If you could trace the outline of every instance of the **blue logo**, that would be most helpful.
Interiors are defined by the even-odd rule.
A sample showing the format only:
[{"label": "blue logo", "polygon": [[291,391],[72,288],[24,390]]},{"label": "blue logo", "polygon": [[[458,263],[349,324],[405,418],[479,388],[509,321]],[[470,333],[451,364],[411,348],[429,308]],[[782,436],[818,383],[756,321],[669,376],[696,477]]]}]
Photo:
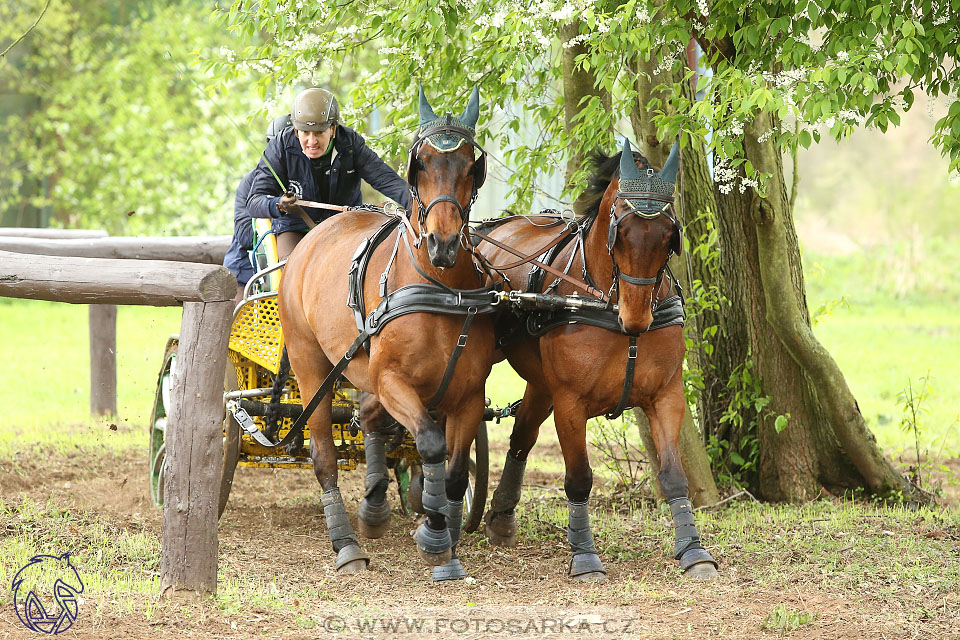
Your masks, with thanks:
[{"label": "blue logo", "polygon": [[59,634],[70,628],[78,616],[78,594],[83,592],[84,586],[75,567],[71,564],[69,552],[60,556],[42,555],[34,556],[27,565],[18,571],[13,580],[14,604],[18,618],[29,630],[47,634]]}]

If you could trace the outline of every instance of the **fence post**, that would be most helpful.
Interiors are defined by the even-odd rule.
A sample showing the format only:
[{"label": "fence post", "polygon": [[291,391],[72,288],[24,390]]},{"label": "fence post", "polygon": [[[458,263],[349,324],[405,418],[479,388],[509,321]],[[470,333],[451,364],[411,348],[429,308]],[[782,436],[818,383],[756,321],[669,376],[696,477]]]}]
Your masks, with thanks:
[{"label": "fence post", "polygon": [[90,413],[95,416],[111,415],[117,416],[116,330],[117,314],[116,305],[100,304],[89,306],[90,375]]},{"label": "fence post", "polygon": [[180,590],[200,595],[216,593],[218,542],[217,536],[219,483],[222,458],[223,383],[233,302],[228,300],[206,303],[184,303],[177,361],[173,374],[173,390],[166,434],[166,463],[162,534],[161,577],[161,593],[167,597]]}]

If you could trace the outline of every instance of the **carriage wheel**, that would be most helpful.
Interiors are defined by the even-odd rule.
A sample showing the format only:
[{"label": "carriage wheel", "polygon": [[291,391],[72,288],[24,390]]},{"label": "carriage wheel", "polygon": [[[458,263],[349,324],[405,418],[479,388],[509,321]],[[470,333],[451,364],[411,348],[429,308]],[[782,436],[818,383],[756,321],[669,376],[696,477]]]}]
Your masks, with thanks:
[{"label": "carriage wheel", "polygon": [[[171,339],[167,345],[159,375],[152,416],[149,453],[150,492],[153,503],[157,506],[162,506],[164,491],[164,476],[166,471],[165,448],[165,436],[169,409],[172,396],[172,375],[176,365],[178,344],[177,339]],[[224,421],[224,450],[218,506],[218,515],[222,514],[228,499],[239,455],[239,427],[230,415]],[[225,373],[224,387],[227,391],[236,389],[236,375],[232,363],[228,362]]]},{"label": "carriage wheel", "polygon": [[478,427],[474,455],[470,460],[469,479],[467,491],[464,497],[463,514],[463,531],[468,532],[475,532],[482,521],[488,490],[489,458],[489,447],[487,430],[485,422],[481,422]]},{"label": "carriage wheel", "polygon": [[[474,453],[469,462],[468,486],[463,501],[463,531],[470,532],[477,530],[482,519],[488,492],[489,452],[488,436],[485,422],[481,422],[478,427]],[[413,466],[411,470],[411,477],[406,494],[406,502],[415,513],[423,514],[422,500],[423,480],[419,466]]]}]

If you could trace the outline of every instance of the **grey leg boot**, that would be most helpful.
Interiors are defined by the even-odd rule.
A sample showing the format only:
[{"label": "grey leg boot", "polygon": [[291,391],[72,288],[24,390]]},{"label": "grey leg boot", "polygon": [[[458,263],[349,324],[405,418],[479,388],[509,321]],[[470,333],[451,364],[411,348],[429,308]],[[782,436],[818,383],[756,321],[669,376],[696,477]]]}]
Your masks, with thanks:
[{"label": "grey leg boot", "polygon": [[347,516],[340,490],[336,488],[323,492],[321,497],[329,535],[333,548],[337,553],[336,568],[339,573],[350,574],[365,570],[369,562],[369,556],[362,551]]},{"label": "grey leg boot", "polygon": [[686,576],[703,579],[708,579],[718,576],[717,563],[701,544],[698,531],[695,525],[691,502],[687,496],[668,500],[673,517],[675,529],[675,541],[674,558],[680,561],[680,566]]},{"label": "grey leg boot", "polygon": [[[423,475],[423,486],[422,503],[427,516],[427,521],[422,523],[416,531],[415,538],[421,557],[430,565],[435,566],[443,565],[450,561],[452,544],[449,530],[445,523],[445,517],[447,509],[447,501],[445,489],[446,464],[442,463],[426,463],[422,465]],[[430,521],[444,523],[443,529],[436,529],[430,526]]]},{"label": "grey leg boot", "polygon": [[463,501],[448,501],[447,524],[452,544],[451,550],[452,556],[451,560],[443,565],[435,566],[432,571],[432,580],[439,581],[459,580],[466,577],[466,573],[456,553],[456,547],[461,533]]},{"label": "grey leg boot", "polygon": [[386,460],[384,435],[377,433],[365,433],[364,447],[366,462],[365,496],[361,502],[358,512],[358,528],[363,536],[369,539],[381,538],[389,527],[391,511],[386,495],[389,478]]},{"label": "grey leg boot", "polygon": [[503,472],[498,486],[491,501],[490,507],[484,518],[485,532],[492,545],[508,547],[515,547],[517,543],[517,523],[515,513],[515,508],[520,498],[523,479],[525,471],[526,460],[517,460],[508,454],[505,459]]},{"label": "grey leg boot", "polygon": [[606,575],[605,568],[600,560],[595,548],[589,521],[588,501],[582,502],[568,502],[568,522],[567,539],[573,553],[569,569],[570,578],[580,581],[599,581],[604,579]]}]

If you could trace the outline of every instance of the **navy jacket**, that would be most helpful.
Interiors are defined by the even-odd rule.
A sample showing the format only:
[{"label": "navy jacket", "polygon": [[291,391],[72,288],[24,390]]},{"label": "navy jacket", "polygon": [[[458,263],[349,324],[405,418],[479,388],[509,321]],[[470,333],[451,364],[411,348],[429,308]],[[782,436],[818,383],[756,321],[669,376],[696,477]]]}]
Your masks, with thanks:
[{"label": "navy jacket", "polygon": [[224,264],[237,278],[239,284],[244,285],[254,273],[248,252],[252,249],[253,236],[252,232],[251,217],[247,211],[246,206],[256,170],[252,170],[245,175],[238,186],[235,197],[234,222],[234,231],[232,241],[224,259]]},{"label": "navy jacket", "polygon": [[[382,194],[394,200],[407,210],[410,206],[409,185],[402,179],[367,146],[363,138],[349,127],[339,124],[333,142],[334,149],[330,172],[329,204],[355,206],[362,203],[360,184],[361,178]],[[264,153],[282,182],[295,192],[298,198],[319,201],[319,190],[314,180],[309,158],[303,153],[293,127],[288,127],[269,143]],[[274,218],[273,227],[276,234],[288,231],[306,231],[307,227],[297,215],[281,215],[276,206],[283,191],[262,157],[256,169],[246,208],[251,217]],[[338,212],[303,207],[315,222],[319,222]]]}]

